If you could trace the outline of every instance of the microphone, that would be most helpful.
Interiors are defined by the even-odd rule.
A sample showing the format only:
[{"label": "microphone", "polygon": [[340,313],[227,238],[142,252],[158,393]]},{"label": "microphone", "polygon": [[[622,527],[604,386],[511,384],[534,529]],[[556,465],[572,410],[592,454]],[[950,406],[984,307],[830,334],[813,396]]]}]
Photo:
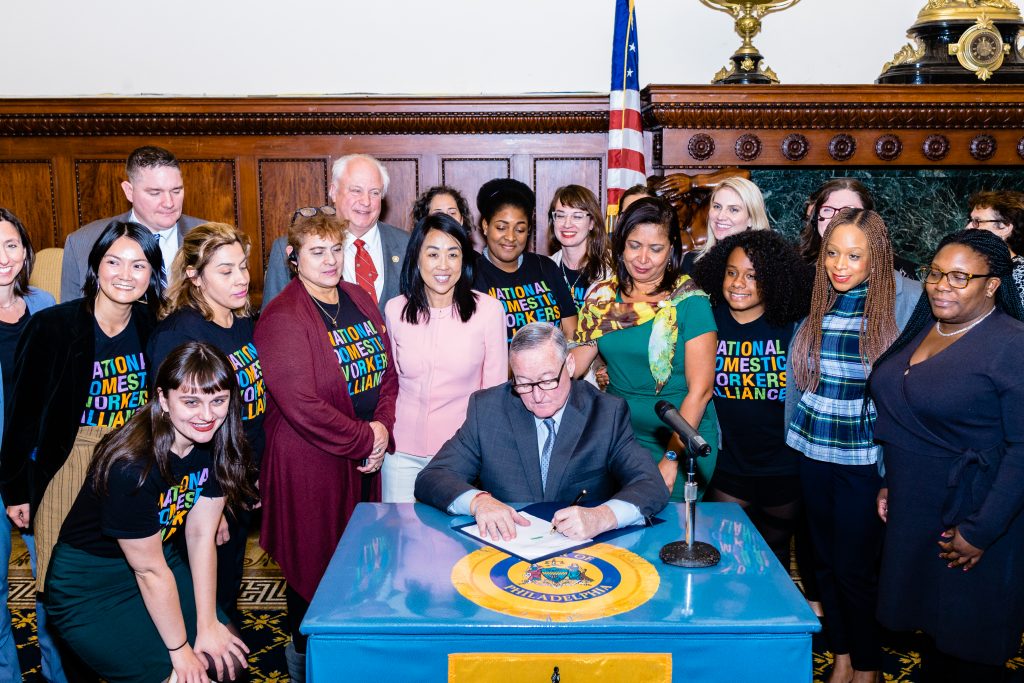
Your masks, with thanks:
[{"label": "microphone", "polygon": [[664,399],[655,404],[655,411],[659,419],[675,431],[682,439],[689,453],[696,457],[705,457],[711,454],[711,447],[681,416],[673,405]]}]

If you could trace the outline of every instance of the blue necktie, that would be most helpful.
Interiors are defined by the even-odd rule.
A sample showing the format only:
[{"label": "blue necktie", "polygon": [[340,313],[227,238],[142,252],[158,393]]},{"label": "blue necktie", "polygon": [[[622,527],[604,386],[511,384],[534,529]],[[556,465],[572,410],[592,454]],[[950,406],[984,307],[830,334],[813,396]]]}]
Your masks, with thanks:
[{"label": "blue necktie", "polygon": [[540,459],[540,464],[542,483],[542,489],[546,489],[546,482],[551,455],[555,438],[555,422],[553,418],[547,418],[543,420],[543,425],[547,428],[548,432],[543,448]]}]

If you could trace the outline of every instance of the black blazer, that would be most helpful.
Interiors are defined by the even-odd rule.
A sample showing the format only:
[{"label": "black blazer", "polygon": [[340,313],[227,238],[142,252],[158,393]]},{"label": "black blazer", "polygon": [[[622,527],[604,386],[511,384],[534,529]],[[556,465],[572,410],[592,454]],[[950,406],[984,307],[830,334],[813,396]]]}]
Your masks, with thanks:
[{"label": "black blazer", "polygon": [[519,397],[512,392],[509,383],[476,392],[470,398],[466,421],[417,477],[415,491],[417,499],[444,510],[460,495],[475,486],[506,502],[572,501],[581,489],[588,489],[587,502],[604,502],[612,498],[635,504],[644,516],[654,515],[665,506],[670,494],[649,452],[635,441],[627,405],[623,400],[601,392],[585,382],[573,380],[551,454],[546,488],[542,488],[536,422]]},{"label": "black blazer", "polygon": [[[16,371],[14,393],[6,413],[6,431],[0,451],[0,489],[7,506],[30,503],[33,518],[49,482],[65,462],[73,447],[88,394],[95,354],[94,318],[83,298],[60,304],[36,313],[30,320],[19,341],[15,357]],[[147,305],[135,302],[129,324],[134,325],[143,349],[156,322]],[[35,460],[30,459],[35,450]]]}]

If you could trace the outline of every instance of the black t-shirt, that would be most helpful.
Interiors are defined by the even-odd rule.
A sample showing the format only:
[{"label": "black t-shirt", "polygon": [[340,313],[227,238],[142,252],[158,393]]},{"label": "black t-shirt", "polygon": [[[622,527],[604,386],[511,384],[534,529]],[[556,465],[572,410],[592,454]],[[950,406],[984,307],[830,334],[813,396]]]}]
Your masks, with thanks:
[{"label": "black t-shirt", "polygon": [[148,365],[135,327],[131,322],[116,336],[108,337],[94,320],[95,349],[93,369],[88,394],[80,422],[80,426],[100,426],[119,429],[148,399]]},{"label": "black t-shirt", "polygon": [[763,317],[746,324],[740,324],[732,316],[727,305],[722,303],[713,310],[718,330],[714,394],[713,398],[722,433],[722,445],[716,467],[723,471],[742,476],[774,476],[793,475],[797,473],[798,453],[785,443],[785,405],[788,352],[795,326],[773,327]]},{"label": "black t-shirt", "polygon": [[61,528],[59,539],[74,547],[100,557],[119,557],[123,556],[116,539],[137,539],[146,538],[160,532],[162,541],[167,542],[183,534],[186,518],[200,497],[217,498],[223,495],[217,482],[210,444],[196,444],[184,458],[171,454],[171,480],[164,480],[154,462],[141,486],[138,481],[145,465],[135,462],[122,462],[112,466],[106,493],[97,492],[91,476],[82,488]]},{"label": "black t-shirt", "polygon": [[14,323],[0,322],[0,371],[2,371],[2,378],[4,390],[4,405],[9,407],[13,393],[15,374],[15,354],[18,341],[31,316],[26,305],[26,310],[20,319]]},{"label": "black t-shirt", "polygon": [[533,322],[547,322],[557,325],[562,318],[577,316],[576,305],[558,266],[549,257],[526,252],[519,268],[514,273],[508,273],[495,266],[485,255],[478,260],[474,280],[474,288],[499,300],[506,311],[507,340],[509,343],[517,330]]},{"label": "black t-shirt", "polygon": [[211,344],[223,352],[235,370],[240,392],[243,428],[252,452],[255,465],[259,465],[264,448],[265,439],[263,421],[266,410],[267,396],[259,357],[253,339],[255,324],[253,318],[234,316],[232,327],[226,328],[205,319],[196,309],[184,308],[173,313],[160,323],[151,335],[148,347],[148,355],[153,369],[151,383],[155,378],[160,365],[173,349],[187,341],[201,341]]},{"label": "black t-shirt", "polygon": [[587,291],[593,282],[585,277],[582,271],[571,269],[560,263],[558,267],[574,301],[577,312],[582,308],[585,301]]},{"label": "black t-shirt", "polygon": [[[362,313],[348,296],[339,290],[339,305],[327,304],[314,298],[314,303],[319,311],[328,331],[329,341],[337,356],[357,418],[363,421],[372,421],[377,407],[381,382],[389,361],[378,326]],[[337,316],[332,322],[331,316]]]}]

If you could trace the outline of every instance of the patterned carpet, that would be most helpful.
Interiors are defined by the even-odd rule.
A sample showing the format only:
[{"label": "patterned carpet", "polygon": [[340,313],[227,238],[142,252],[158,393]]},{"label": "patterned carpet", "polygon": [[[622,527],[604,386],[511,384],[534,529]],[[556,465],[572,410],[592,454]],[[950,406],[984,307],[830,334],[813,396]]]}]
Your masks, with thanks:
[{"label": "patterned carpet", "polygon": [[[285,602],[283,581],[278,567],[258,546],[254,536],[249,541],[243,585],[239,603],[243,616],[241,627],[243,638],[251,650],[250,663],[253,683],[286,683],[288,679],[283,652],[288,639],[284,616]],[[39,652],[35,631],[34,588],[25,547],[16,533],[10,571],[10,608],[24,681],[28,683],[42,683]],[[914,636],[889,635],[883,653],[883,681],[897,683],[917,683],[920,663]],[[823,648],[820,633],[814,640],[813,666],[815,683],[820,683],[826,679],[832,665],[832,655]],[[1019,656],[1008,663],[1008,669],[1015,672],[1014,680],[1024,680],[1024,657]],[[799,577],[794,572],[794,580],[800,585]],[[439,677],[429,677],[424,680],[439,680]]]}]

